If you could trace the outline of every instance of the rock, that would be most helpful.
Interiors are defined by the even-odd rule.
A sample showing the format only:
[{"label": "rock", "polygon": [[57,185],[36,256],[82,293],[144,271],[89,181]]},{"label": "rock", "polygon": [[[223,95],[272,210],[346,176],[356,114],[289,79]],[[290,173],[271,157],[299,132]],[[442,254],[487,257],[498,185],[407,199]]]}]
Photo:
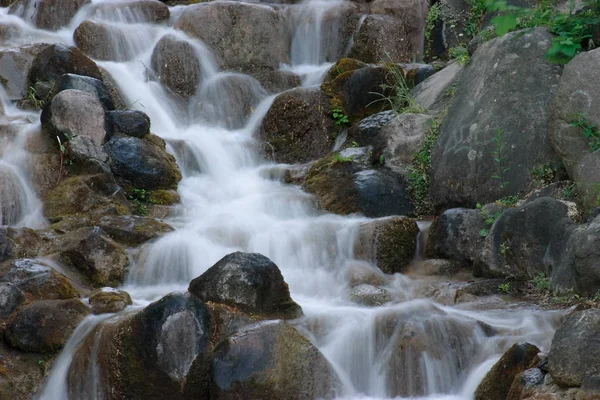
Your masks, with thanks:
[{"label": "rock", "polygon": [[140,189],[166,189],[175,188],[177,184],[182,177],[173,156],[167,153],[159,147],[153,144],[148,141],[139,139],[135,137],[113,137],[105,146],[105,150],[110,158],[110,165],[112,170],[115,175],[131,182],[131,184]]},{"label": "rock", "polygon": [[15,258],[21,258],[34,257],[38,256],[42,245],[42,239],[37,232],[29,228],[15,228],[3,226],[4,227],[0,227],[0,262]]},{"label": "rock", "polygon": [[173,229],[170,225],[152,218],[148,218],[139,216],[104,216],[98,222],[98,226],[110,236],[114,241],[133,247],[138,246],[146,242],[157,238],[166,233],[173,231]]},{"label": "rock", "polygon": [[463,67],[456,62],[454,62],[437,72],[413,88],[412,93],[416,101],[427,110],[436,114],[439,114],[449,106],[453,99],[455,90],[459,80],[462,75]]},{"label": "rock", "polygon": [[71,89],[59,92],[44,109],[41,118],[43,131],[52,138],[59,137],[63,143],[65,143],[76,136],[84,136],[88,137],[97,145],[103,145],[106,136],[105,125],[104,109],[101,103],[96,96],[82,91]]},{"label": "rock", "polygon": [[54,188],[48,192],[44,200],[44,213],[47,218],[55,221],[63,217],[71,215],[88,216],[111,215],[122,215],[131,214],[128,202],[122,190],[110,176],[103,174],[83,175],[75,176],[64,179]]},{"label": "rock", "polygon": [[600,289],[600,272],[597,261],[600,254],[600,249],[597,244],[600,237],[600,217],[596,217],[590,224],[582,225],[576,227],[566,241],[561,253],[560,258],[553,266],[552,273],[551,286],[554,291],[561,292],[565,292],[572,290],[581,295],[594,296]]},{"label": "rock", "polygon": [[[178,293],[172,293],[146,307],[143,311],[132,316],[121,319],[115,323],[97,327],[86,339],[75,353],[68,373],[68,391],[71,398],[83,397],[92,398],[99,392],[109,393],[116,398],[139,399],[164,398],[166,397],[208,399],[209,359],[211,335],[213,327],[210,314],[205,304],[193,295]],[[102,380],[87,379],[93,348],[97,349],[95,362],[102,374]]]},{"label": "rock", "polygon": [[494,215],[497,211],[487,208],[485,210],[476,210],[470,209],[458,208],[447,210],[435,219],[429,229],[429,233],[426,250],[427,257],[432,258],[440,258],[455,261],[460,265],[469,267],[472,266],[475,260],[481,251],[486,235],[482,234],[482,230],[490,228],[485,223],[486,218],[485,215]]},{"label": "rock", "polygon": [[8,282],[0,283],[0,320],[8,318],[19,306],[25,302],[25,297],[21,291],[14,285]]},{"label": "rock", "polygon": [[506,399],[509,400],[514,400],[525,399],[532,395],[535,390],[544,383],[544,379],[547,373],[538,368],[530,368],[519,374],[513,381]]},{"label": "rock", "polygon": [[105,110],[114,110],[115,106],[111,95],[102,80],[89,77],[72,74],[64,74],[55,83],[50,94],[50,99],[54,98],[60,92],[71,89],[88,93],[96,97],[101,103]]},{"label": "rock", "polygon": [[191,281],[188,291],[206,302],[214,302],[238,308],[245,312],[266,315],[275,318],[293,319],[302,315],[302,309],[291,299],[288,286],[284,280],[278,267],[270,260],[261,254],[236,252],[228,255],[223,258],[201,275]]},{"label": "rock", "polygon": [[55,30],[68,26],[71,20],[83,5],[90,3],[90,0],[75,0],[71,1],[51,0],[19,0],[10,7],[10,13],[18,16],[27,21],[28,20],[35,26],[40,29]]},{"label": "rock", "polygon": [[392,300],[391,294],[387,290],[370,285],[366,284],[362,284],[353,287],[350,292],[350,299],[355,302],[359,304],[367,306],[372,307],[380,306]]},{"label": "rock", "polygon": [[90,138],[86,136],[76,136],[67,143],[66,150],[66,157],[72,162],[70,172],[79,174],[88,173],[110,173],[110,168],[108,165],[108,156],[104,151],[102,147],[98,145]]},{"label": "rock", "polygon": [[371,286],[381,286],[387,284],[388,277],[379,269],[367,262],[357,262],[359,263],[354,263],[347,269],[346,276],[349,286],[353,287],[365,284]]},{"label": "rock", "polygon": [[59,259],[61,262],[78,270],[85,274],[90,280],[92,285],[96,287],[111,286],[118,286],[123,282],[126,275],[129,264],[129,260],[123,248],[115,242],[104,232],[98,227],[92,228],[85,228],[72,232],[73,239],[72,244],[66,246],[60,250]]},{"label": "rock", "polygon": [[21,224],[29,210],[26,188],[23,179],[15,168],[9,165],[4,164],[0,166],[0,224],[5,225],[17,225]]},{"label": "rock", "polygon": [[541,198],[522,206],[505,210],[496,220],[492,226],[486,238],[479,257],[475,261],[473,274],[476,276],[505,278],[509,277],[526,280],[543,273],[548,277],[553,270],[552,266],[557,264],[564,250],[564,246],[574,223],[567,217],[568,207],[558,200],[550,198]]},{"label": "rock", "polygon": [[5,331],[5,339],[11,346],[27,352],[48,353],[58,352],[64,345],[76,327],[89,313],[89,308],[75,298],[67,300],[43,300],[21,307],[10,320]]},{"label": "rock", "polygon": [[271,94],[281,93],[282,92],[297,87],[301,85],[300,77],[292,72],[278,70],[276,71],[264,70],[254,73],[253,75],[256,79],[267,92]]},{"label": "rock", "polygon": [[191,5],[183,11],[175,24],[175,28],[203,41],[213,52],[219,58],[224,69],[249,73],[257,71],[278,69],[280,64],[288,62],[286,40],[279,14],[272,8],[268,6],[226,1],[228,2],[213,2]]},{"label": "rock", "polygon": [[106,128],[108,136],[111,137],[115,135],[123,135],[142,138],[150,133],[150,119],[144,112],[136,110],[116,110],[114,111],[109,111],[106,115]]},{"label": "rock", "polygon": [[314,345],[301,335],[291,326],[282,321],[270,321],[259,323],[242,329],[217,346],[211,366],[211,397],[218,399],[250,398],[255,399],[304,399],[329,398],[333,396],[333,392],[337,379],[330,364]]},{"label": "rock", "polygon": [[[541,27],[530,31],[514,32],[486,43],[480,47],[462,73],[470,78],[460,80],[456,87],[456,96],[448,112],[451,117],[444,120],[432,153],[432,168],[430,188],[430,197],[436,209],[463,206],[473,207],[477,202],[490,202],[509,195],[523,194],[528,191],[533,180],[530,172],[533,168],[547,163],[554,164],[557,158],[546,135],[550,101],[554,92],[561,68],[549,63],[545,55],[554,37]],[[493,155],[500,150],[500,157]]]},{"label": "rock", "polygon": [[5,282],[10,284],[19,289],[28,299],[43,300],[63,300],[78,297],[78,293],[65,276],[48,266],[39,261],[31,259],[19,259],[10,263],[10,269],[0,278],[0,282]]},{"label": "rock", "polygon": [[425,26],[423,15],[426,15],[427,9],[423,10],[423,14],[419,15],[419,6],[414,4],[417,0],[413,2],[406,1],[394,3],[405,5],[403,12],[397,16],[374,14],[366,16],[354,38],[354,42],[350,51],[349,56],[368,63],[389,62],[408,62],[423,57],[420,53],[423,31]]},{"label": "rock", "polygon": [[265,156],[282,163],[303,163],[322,157],[328,153],[333,146],[335,136],[334,131],[336,126],[330,116],[331,110],[327,96],[319,90],[313,89],[298,88],[283,93],[277,96],[263,120],[259,133],[259,139],[266,143],[265,148]]},{"label": "rock", "polygon": [[126,31],[122,30],[119,26],[106,24],[99,22],[86,20],[81,23],[74,32],[73,37],[75,43],[80,50],[88,56],[97,60],[110,61],[126,61],[131,59],[137,54],[136,49],[132,46],[128,40]]},{"label": "rock", "polygon": [[375,168],[369,164],[371,156],[369,150],[364,148],[348,148],[338,153],[332,153],[313,164],[303,184],[303,188],[317,197],[320,207],[327,211],[339,214],[362,213],[369,217],[379,217],[393,215],[414,215],[414,208],[407,191],[407,185],[405,179],[384,167]]},{"label": "rock", "polygon": [[57,80],[64,74],[73,74],[91,77],[102,80],[102,76],[97,65],[78,49],[74,47],[68,47],[61,44],[54,44],[46,48],[37,54],[31,66],[28,76],[28,87],[33,87],[39,82],[45,82],[53,84]]},{"label": "rock", "polygon": [[93,17],[99,19],[113,22],[117,21],[129,23],[150,22],[161,22],[169,19],[170,13],[168,6],[161,2],[156,0],[127,0],[118,2],[102,2],[93,4]]},{"label": "rock", "polygon": [[370,65],[359,60],[354,59],[345,57],[337,61],[327,72],[323,80],[324,84],[330,83],[342,74],[364,68]]},{"label": "rock", "polygon": [[7,399],[27,399],[37,392],[45,382],[45,378],[49,373],[56,355],[52,354],[27,353],[20,350],[9,347],[4,341],[0,341],[0,350],[2,353],[2,358],[0,361],[0,367],[6,372],[0,382],[0,398]]},{"label": "rock", "polygon": [[200,62],[198,59],[194,48],[189,42],[181,40],[172,35],[164,35],[156,45],[152,53],[151,64],[153,69],[161,83],[175,93],[185,98],[189,98],[195,94],[201,78],[201,73]]},{"label": "rock", "polygon": [[419,229],[416,223],[413,219],[405,217],[393,216],[394,217],[381,218],[362,223],[354,246],[355,250],[355,256],[359,259],[373,262],[384,272],[390,274],[401,272],[411,262],[414,257],[416,249],[416,239]]},{"label": "rock", "polygon": [[600,346],[598,346],[598,336],[600,332],[600,310],[593,309],[571,313],[555,333],[548,356],[548,362],[549,370],[553,380],[562,387],[581,386],[585,379],[600,374]]},{"label": "rock", "polygon": [[540,351],[536,346],[525,342],[521,342],[513,345],[504,354],[488,373],[478,387],[475,393],[475,400],[504,400],[506,399],[514,379],[521,373],[532,366],[532,363]]},{"label": "rock", "polygon": [[33,44],[4,50],[0,51],[0,82],[3,86],[9,99],[12,100],[18,100],[28,98],[30,90],[27,78],[28,72],[31,67],[35,57],[49,45],[45,44]]},{"label": "rock", "polygon": [[129,107],[122,93],[121,93],[118,85],[109,72],[104,69],[99,67],[103,82],[113,101],[116,109],[121,110],[128,109]]},{"label": "rock", "polygon": [[121,290],[109,288],[104,288],[94,292],[89,296],[89,301],[93,314],[114,313],[119,312],[125,309],[127,306],[132,304],[132,300],[130,296],[127,292]]}]

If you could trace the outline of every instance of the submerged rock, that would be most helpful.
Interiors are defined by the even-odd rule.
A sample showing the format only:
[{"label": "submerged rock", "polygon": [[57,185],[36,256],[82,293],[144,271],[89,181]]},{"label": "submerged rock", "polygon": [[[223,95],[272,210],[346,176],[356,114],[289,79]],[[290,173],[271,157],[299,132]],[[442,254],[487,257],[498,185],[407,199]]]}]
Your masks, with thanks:
[{"label": "submerged rock", "polygon": [[143,22],[161,22],[169,19],[170,15],[170,11],[167,5],[157,0],[127,0],[116,2],[101,2],[93,4],[93,16],[99,19],[109,21],[116,21],[132,23]]},{"label": "submerged rock", "polygon": [[83,21],[74,32],[73,39],[78,48],[89,57],[99,60],[108,61],[126,61],[131,59],[136,53],[136,49],[129,45],[127,34],[128,32],[124,31],[117,26],[94,21]]},{"label": "submerged rock", "polygon": [[242,329],[217,346],[211,366],[211,399],[226,399],[249,398],[258,400],[277,399],[302,399],[331,398],[338,380],[331,366],[319,350],[291,326],[282,321],[270,321],[258,323]]},{"label": "submerged rock", "polygon": [[71,20],[83,5],[90,3],[90,0],[71,0],[67,1],[59,0],[18,0],[10,7],[10,13],[18,16],[34,24],[37,28],[51,30],[57,30],[67,26]]},{"label": "submerged rock", "polygon": [[355,302],[359,304],[372,307],[376,306],[380,306],[392,300],[392,296],[387,290],[370,285],[366,284],[361,284],[352,288],[350,292],[350,299]]},{"label": "submerged rock", "polygon": [[27,352],[50,353],[59,351],[64,345],[83,318],[89,314],[90,310],[80,301],[76,299],[68,300],[43,300],[21,307],[10,320],[5,331],[5,339],[11,346]]},{"label": "submerged rock", "polygon": [[275,318],[291,319],[302,315],[302,308],[291,299],[288,286],[284,280],[278,267],[270,260],[261,254],[236,252],[226,256],[190,283],[189,292],[197,296],[205,302],[214,302],[238,308],[250,314],[260,314]]},{"label": "submerged rock", "polygon": [[130,296],[127,292],[120,290],[109,288],[103,288],[103,289],[96,291],[89,296],[89,301],[93,314],[114,313],[121,311],[127,307],[127,306],[132,304],[132,300]]}]

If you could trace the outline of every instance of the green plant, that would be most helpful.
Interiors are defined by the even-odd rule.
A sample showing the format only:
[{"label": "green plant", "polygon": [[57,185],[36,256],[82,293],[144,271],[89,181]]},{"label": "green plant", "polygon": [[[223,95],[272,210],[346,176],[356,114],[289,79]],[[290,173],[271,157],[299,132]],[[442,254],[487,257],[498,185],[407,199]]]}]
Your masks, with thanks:
[{"label": "green plant", "polygon": [[[401,67],[393,63],[384,63],[387,71],[386,81],[390,83],[381,85],[383,93],[369,92],[372,94],[379,96],[380,98],[369,103],[367,106],[368,107],[379,102],[387,103],[391,110],[398,114],[409,113],[426,113],[426,109],[419,104],[413,96],[411,90],[408,85]],[[388,96],[384,93],[390,93]]]},{"label": "green plant", "polygon": [[550,279],[542,272],[530,280],[530,283],[532,283],[537,291],[540,292],[544,292],[550,290]]},{"label": "green plant", "polygon": [[429,9],[426,20],[426,24],[424,33],[426,48],[426,55],[430,55],[430,49],[433,38],[433,34],[438,23],[438,22],[442,20],[442,4],[439,2],[432,5]]},{"label": "green plant", "polygon": [[592,301],[597,302],[599,302],[600,300],[600,289],[598,289],[592,298]]},{"label": "green plant", "polygon": [[575,196],[575,193],[576,187],[575,183],[570,183],[563,191],[563,196],[566,198],[571,198]]},{"label": "green plant", "polygon": [[600,149],[600,131],[596,125],[590,121],[585,114],[581,113],[577,113],[574,117],[574,121],[571,121],[571,126],[573,126],[582,129],[584,137],[588,140],[588,145],[592,151],[596,151]]},{"label": "green plant", "polygon": [[555,181],[558,173],[558,168],[549,163],[536,167],[532,168],[531,172],[531,176],[537,185],[546,185],[551,183]]},{"label": "green plant", "polygon": [[502,256],[506,259],[507,255],[508,256],[510,249],[510,245],[506,239],[505,241],[501,243],[501,247],[500,251]]},{"label": "green plant", "polygon": [[497,200],[497,203],[505,207],[513,207],[517,204],[519,200],[519,196],[514,195],[512,196],[507,196],[501,199]]},{"label": "green plant", "polygon": [[450,57],[456,59],[457,63],[460,65],[464,65],[468,64],[470,60],[470,56],[468,51],[466,47],[462,45],[458,45],[449,49],[449,53]]},{"label": "green plant", "polygon": [[456,94],[457,83],[452,83],[449,87],[445,89],[444,94],[453,98]]},{"label": "green plant", "polygon": [[503,155],[505,148],[505,143],[503,139],[503,129],[498,128],[494,136],[494,140],[495,148],[492,153],[494,162],[498,170],[498,174],[492,175],[492,178],[498,180],[500,189],[504,189],[509,183],[506,179],[506,174],[510,169],[510,167],[506,167],[504,161]]},{"label": "green plant", "polygon": [[332,117],[336,125],[340,127],[344,127],[349,125],[350,123],[348,117],[344,112],[343,110],[339,109],[336,109],[332,110]]},{"label": "green plant", "polygon": [[496,211],[495,213],[492,213],[481,204],[477,202],[476,209],[479,210],[480,214],[483,218],[485,227],[478,232],[481,237],[487,237],[489,230],[494,223],[502,214],[501,210]]},{"label": "green plant", "polygon": [[47,95],[46,98],[42,99],[38,97],[37,93],[34,87],[30,86],[29,89],[28,95],[28,99],[32,102],[35,107],[39,109],[43,109],[47,103],[48,97]]},{"label": "green plant", "polygon": [[344,156],[339,153],[335,153],[332,157],[330,161],[323,165],[323,166],[328,168],[334,165],[339,164],[352,162],[354,158],[354,155],[348,156]]},{"label": "green plant", "polygon": [[498,285],[498,289],[500,293],[507,294],[509,293],[512,287],[512,285],[510,282],[506,282]]},{"label": "green plant", "polygon": [[359,143],[356,141],[352,141],[351,143],[351,147],[356,148],[360,147]]},{"label": "green plant", "polygon": [[381,165],[385,164],[385,156],[382,154],[381,154],[378,161],[379,161],[380,166]]},{"label": "green plant", "polygon": [[134,208],[134,212],[139,215],[143,216],[147,215],[148,209],[147,204],[151,202],[150,197],[150,193],[144,189],[132,188],[129,192],[127,197],[131,202]]}]

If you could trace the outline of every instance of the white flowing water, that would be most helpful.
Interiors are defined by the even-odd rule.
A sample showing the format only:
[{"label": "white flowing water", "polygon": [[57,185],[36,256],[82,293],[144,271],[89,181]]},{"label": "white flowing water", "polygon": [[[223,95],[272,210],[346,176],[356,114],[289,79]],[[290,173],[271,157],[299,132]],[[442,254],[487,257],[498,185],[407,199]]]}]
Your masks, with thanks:
[{"label": "white flowing water", "polygon": [[[428,399],[471,399],[479,382],[502,353],[515,342],[526,340],[547,350],[561,314],[503,301],[465,303],[454,307],[443,301],[448,285],[439,279],[433,281],[399,274],[386,277],[382,286],[391,294],[392,301],[380,307],[364,307],[351,300],[351,282],[357,273],[379,276],[374,266],[354,258],[354,247],[359,225],[368,220],[360,216],[343,217],[315,211],[313,198],[297,187],[282,183],[282,166],[265,163],[255,133],[275,97],[267,95],[255,79],[238,73],[219,71],[207,47],[171,28],[174,16],[168,24],[154,25],[143,23],[133,15],[122,12],[110,22],[127,31],[119,62],[99,62],[114,78],[130,106],[148,114],[152,122],[152,131],[167,140],[177,157],[184,176],[178,187],[182,202],[169,221],[177,230],[143,247],[136,256],[124,289],[131,294],[136,305],[143,306],[175,290],[186,290],[190,280],[201,274],[222,257],[234,251],[259,252],[271,258],[280,268],[295,300],[302,306],[305,315],[296,325],[322,352],[334,367],[343,384],[337,396],[341,399],[385,399],[406,397]],[[293,6],[288,10],[294,34],[290,50],[293,70],[305,71],[303,85],[317,84],[332,61],[324,44],[332,40],[330,29],[322,30],[326,14],[342,2],[318,0]],[[201,63],[202,81],[187,105],[177,101],[157,82],[147,77],[153,48],[163,35],[172,35],[193,45]],[[15,45],[44,41],[72,44],[72,31],[85,18],[106,19],[108,11],[97,11],[98,0],[81,10],[69,27],[54,33],[37,30],[2,9],[0,21],[20,27],[10,42]],[[56,362],[48,381],[39,398],[51,400],[67,399],[66,378],[72,356],[81,342],[105,318],[89,316],[77,329]],[[27,180],[11,179],[11,185],[21,184],[20,189],[14,189],[14,197],[31,201],[11,222],[35,226],[37,201]],[[1,158],[0,169],[8,171],[2,175],[20,177],[22,162],[7,155]],[[30,128],[39,127],[39,123],[29,123]],[[92,371],[90,380],[101,372]],[[5,199],[0,197],[3,211]]]}]

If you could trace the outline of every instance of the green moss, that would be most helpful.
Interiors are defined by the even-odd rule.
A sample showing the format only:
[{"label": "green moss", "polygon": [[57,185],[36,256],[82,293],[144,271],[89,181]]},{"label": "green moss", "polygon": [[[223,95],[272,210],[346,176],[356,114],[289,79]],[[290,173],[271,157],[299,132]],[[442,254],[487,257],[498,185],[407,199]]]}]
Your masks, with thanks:
[{"label": "green moss", "polygon": [[330,68],[323,82],[324,86],[325,85],[331,82],[341,75],[367,66],[367,64],[361,61],[355,59],[349,58],[342,58],[335,64]]},{"label": "green moss", "polygon": [[149,202],[153,204],[160,205],[171,205],[179,202],[180,198],[177,192],[172,190],[156,190],[149,193]]}]

